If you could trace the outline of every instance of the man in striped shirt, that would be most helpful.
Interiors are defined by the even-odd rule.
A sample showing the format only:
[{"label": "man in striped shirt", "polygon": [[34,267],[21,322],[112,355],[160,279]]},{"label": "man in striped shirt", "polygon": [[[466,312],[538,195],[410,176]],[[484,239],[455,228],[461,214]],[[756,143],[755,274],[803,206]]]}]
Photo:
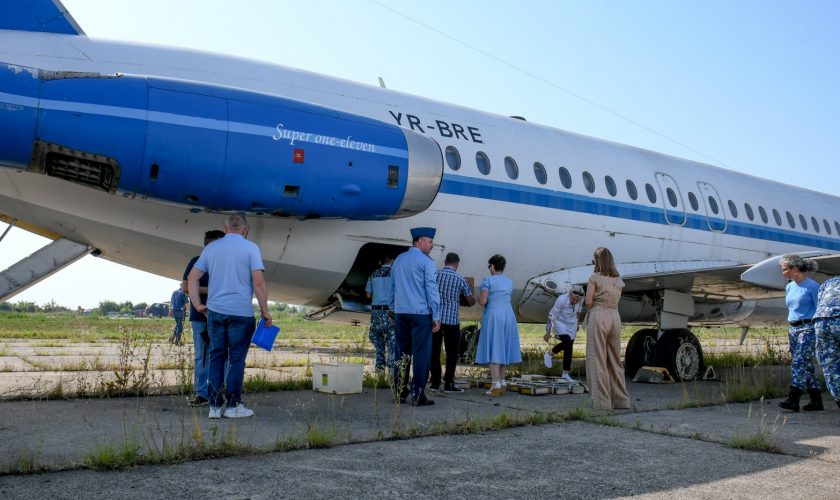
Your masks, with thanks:
[{"label": "man in striped shirt", "polygon": [[436,272],[436,280],[440,294],[441,304],[441,329],[433,334],[432,343],[431,370],[431,388],[433,392],[439,390],[441,378],[440,350],[443,342],[446,355],[446,367],[443,379],[445,393],[464,393],[463,389],[457,388],[454,383],[454,378],[461,336],[459,314],[460,299],[462,295],[470,307],[475,303],[471,288],[467,282],[457,271],[460,261],[459,256],[455,253],[447,253],[445,260],[445,267]]}]

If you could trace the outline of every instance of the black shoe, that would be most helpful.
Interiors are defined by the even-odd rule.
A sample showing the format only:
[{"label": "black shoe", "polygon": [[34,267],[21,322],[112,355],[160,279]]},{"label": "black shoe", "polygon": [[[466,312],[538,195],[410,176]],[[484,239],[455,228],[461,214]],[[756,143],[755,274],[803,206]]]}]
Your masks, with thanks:
[{"label": "black shoe", "polygon": [[208,399],[205,398],[201,396],[196,396],[196,397],[188,402],[189,407],[199,407],[207,405],[209,403]]},{"label": "black shoe", "polygon": [[450,386],[444,388],[443,392],[449,394],[460,394],[465,392],[465,390],[457,387],[455,386]]},{"label": "black shoe", "polygon": [[803,391],[797,387],[791,386],[790,388],[790,392],[787,399],[782,401],[777,405],[781,408],[797,412],[800,410],[799,403]]},{"label": "black shoe", "polygon": [[810,398],[810,402],[801,408],[805,411],[823,411],[824,409],[821,394],[821,390],[817,389],[810,389],[806,392],[808,392]]},{"label": "black shoe", "polygon": [[414,406],[430,406],[435,404],[435,402],[423,396],[415,398],[414,399],[413,397],[411,405]]}]

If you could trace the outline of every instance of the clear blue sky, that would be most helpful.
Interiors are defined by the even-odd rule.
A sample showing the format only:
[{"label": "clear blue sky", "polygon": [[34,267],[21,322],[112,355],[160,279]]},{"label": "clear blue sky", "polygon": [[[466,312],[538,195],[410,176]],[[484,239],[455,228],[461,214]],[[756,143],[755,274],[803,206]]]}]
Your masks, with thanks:
[{"label": "clear blue sky", "polygon": [[[63,0],[88,36],[194,48],[254,58],[371,84],[381,75],[389,88],[506,115],[521,115],[532,121],[588,135],[684,157],[837,195],[840,135],[840,2],[832,1],[522,1],[341,1],[119,0]],[[105,298],[148,302],[166,300],[176,283],[89,257],[14,298],[42,303],[53,299],[61,305],[92,307]],[[42,242],[15,228],[0,245],[0,269],[36,249]]]}]

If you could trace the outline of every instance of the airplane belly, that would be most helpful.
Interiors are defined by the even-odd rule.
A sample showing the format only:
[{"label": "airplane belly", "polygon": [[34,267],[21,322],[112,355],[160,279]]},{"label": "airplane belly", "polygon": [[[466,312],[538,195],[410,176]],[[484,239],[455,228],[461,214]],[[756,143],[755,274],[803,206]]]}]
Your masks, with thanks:
[{"label": "airplane belly", "polygon": [[[75,241],[88,244],[99,250],[101,258],[180,281],[187,260],[201,252],[204,232],[210,229],[220,229],[224,222],[224,214],[192,213],[182,208],[125,197],[119,197],[93,191],[81,186],[70,185],[57,179],[22,171],[0,168],[0,213],[7,214]],[[259,244],[263,253],[270,299],[302,305],[322,305],[343,280],[349,266],[346,255],[349,251],[338,236],[332,241],[320,240],[315,258],[301,258],[285,256],[282,249],[290,246],[291,227],[298,225],[297,221],[253,217],[251,221],[253,239]]]}]

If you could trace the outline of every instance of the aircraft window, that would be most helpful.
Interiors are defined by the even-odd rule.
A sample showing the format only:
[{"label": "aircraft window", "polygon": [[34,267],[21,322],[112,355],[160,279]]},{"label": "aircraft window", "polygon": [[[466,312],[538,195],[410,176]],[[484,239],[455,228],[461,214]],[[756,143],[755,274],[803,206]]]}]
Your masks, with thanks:
[{"label": "aircraft window", "polygon": [[676,195],[672,188],[668,187],[666,190],[666,194],[670,205],[673,207],[677,207],[678,203],[678,200]]},{"label": "aircraft window", "polygon": [[799,220],[801,225],[803,229],[807,231],[808,230],[808,226],[807,222],[805,218],[802,214],[799,214]]},{"label": "aircraft window", "polygon": [[749,220],[752,221],[754,220],[754,213],[751,206],[747,203],[744,204],[745,211]]},{"label": "aircraft window", "polygon": [[836,221],[834,221],[834,224],[837,234],[840,235],[840,223],[839,223]]},{"label": "aircraft window", "polygon": [[460,155],[458,151],[455,147],[451,146],[447,146],[445,150],[445,155],[447,164],[451,169],[456,171],[460,169],[461,163],[461,159]]},{"label": "aircraft window", "polygon": [[504,161],[506,172],[509,178],[513,180],[517,179],[519,175],[519,171],[518,166],[514,159],[508,156]]},{"label": "aircraft window", "polygon": [[738,213],[737,208],[735,204],[732,200],[728,200],[728,206],[731,214],[733,218],[737,218],[738,217]]},{"label": "aircraft window", "polygon": [[782,225],[782,220],[778,210],[774,209],[772,210],[774,218],[774,219],[778,227]]},{"label": "aircraft window", "polygon": [[636,200],[638,198],[638,194],[637,189],[633,181],[628,179],[626,182],[626,187],[628,194],[632,200]]},{"label": "aircraft window", "polygon": [[564,167],[559,167],[558,173],[562,184],[565,189],[570,189],[572,185],[572,179],[570,174],[568,170]]},{"label": "aircraft window", "polygon": [[610,176],[605,176],[605,183],[609,194],[614,197],[617,195],[617,188],[615,183],[612,177]]},{"label": "aircraft window", "polygon": [[791,228],[795,228],[795,221],[792,215],[789,211],[786,211],[786,216],[788,223],[789,224]]},{"label": "aircraft window", "polygon": [[820,232],[820,227],[818,222],[815,217],[812,216],[811,219],[812,225],[815,231],[818,233]]},{"label": "aircraft window", "polygon": [[547,174],[545,169],[543,165],[539,162],[535,162],[533,166],[534,174],[536,178],[540,184],[547,184]]},{"label": "aircraft window", "polygon": [[693,192],[689,192],[688,195],[689,202],[691,206],[694,211],[698,211],[699,209],[699,204],[697,199]]},{"label": "aircraft window", "polygon": [[484,175],[489,175],[491,168],[490,160],[484,152],[480,151],[476,153],[476,159],[477,167],[480,173]]},{"label": "aircraft window", "polygon": [[768,217],[766,212],[763,206],[759,206],[759,213],[762,220],[764,224],[768,223]]},{"label": "aircraft window", "polygon": [[656,192],[652,185],[648,183],[645,184],[646,193],[648,198],[651,203],[656,203],[657,199]]},{"label": "aircraft window", "polygon": [[826,219],[823,219],[823,225],[827,234],[831,235],[831,229],[830,225]]},{"label": "aircraft window", "polygon": [[594,180],[592,176],[588,171],[584,171],[582,175],[584,184],[586,189],[589,193],[593,193],[595,190],[595,185]]},{"label": "aircraft window", "polygon": [[717,215],[719,212],[719,208],[717,203],[713,196],[709,196],[708,199],[709,207],[713,213],[713,214]]}]

